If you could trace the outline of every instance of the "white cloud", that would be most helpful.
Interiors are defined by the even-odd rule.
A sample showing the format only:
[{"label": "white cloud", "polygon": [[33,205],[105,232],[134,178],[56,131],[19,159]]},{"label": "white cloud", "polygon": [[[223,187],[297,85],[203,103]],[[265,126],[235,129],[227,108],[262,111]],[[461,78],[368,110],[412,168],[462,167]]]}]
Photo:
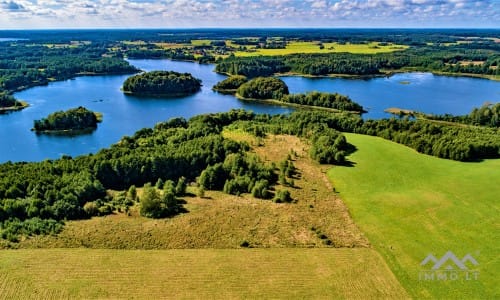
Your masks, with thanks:
[{"label": "white cloud", "polygon": [[446,27],[465,27],[486,26],[498,28],[500,24],[500,0],[240,0],[82,0],[0,0],[0,28],[47,27],[204,27],[264,27],[275,26],[368,27],[419,27],[423,26]]}]

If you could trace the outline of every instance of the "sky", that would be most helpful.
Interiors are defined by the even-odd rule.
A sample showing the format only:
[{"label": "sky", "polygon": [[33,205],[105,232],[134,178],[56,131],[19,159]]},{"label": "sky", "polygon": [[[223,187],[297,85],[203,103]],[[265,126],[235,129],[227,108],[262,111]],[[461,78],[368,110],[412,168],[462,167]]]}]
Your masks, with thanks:
[{"label": "sky", "polygon": [[306,27],[339,28],[500,28],[500,0],[239,0],[80,0],[0,0],[0,29],[88,28],[226,28]]}]

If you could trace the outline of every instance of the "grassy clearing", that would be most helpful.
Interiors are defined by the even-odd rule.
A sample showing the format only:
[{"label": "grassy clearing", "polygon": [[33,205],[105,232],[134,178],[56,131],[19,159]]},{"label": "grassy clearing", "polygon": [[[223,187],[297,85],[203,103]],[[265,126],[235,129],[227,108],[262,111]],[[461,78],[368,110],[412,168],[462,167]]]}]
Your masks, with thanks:
[{"label": "grassy clearing", "polygon": [[235,56],[257,56],[262,55],[262,56],[285,55],[301,53],[336,53],[345,52],[359,54],[369,54],[382,53],[405,50],[409,46],[391,44],[385,45],[381,45],[377,42],[373,42],[365,44],[352,44],[348,43],[344,44],[334,43],[323,43],[324,48],[321,50],[318,42],[290,42],[285,49],[252,49],[256,51],[251,52],[239,51],[235,52]]},{"label": "grassy clearing", "polygon": [[[478,163],[464,163],[441,159],[416,153],[414,150],[379,138],[352,134],[346,134],[348,141],[359,149],[349,157],[355,167],[334,167],[327,173],[348,206],[356,223],[380,252],[405,288],[416,298],[472,298],[491,299],[500,297],[498,274],[500,263],[498,252],[500,245],[498,237],[499,221],[499,200],[500,160],[490,160]],[[448,251],[452,251],[460,259],[470,253],[479,263],[479,280],[475,281],[460,280],[454,281],[419,281],[419,271],[429,270],[431,266],[423,267],[419,265],[429,253],[433,253],[439,260]]]},{"label": "grassy clearing", "polygon": [[403,299],[408,297],[378,253],[371,249],[232,249],[157,250],[151,251],[138,250],[37,249],[33,250],[0,251],[0,299],[106,298],[174,299],[269,298],[278,299],[305,298],[348,298],[352,299],[383,298]]},{"label": "grassy clearing", "polygon": [[[76,247],[97,248],[135,249],[210,248],[238,248],[245,240],[253,247],[367,247],[369,243],[353,222],[343,202],[333,194],[332,187],[325,174],[327,169],[313,162],[307,155],[308,146],[295,136],[272,136],[258,141],[253,137],[242,132],[228,131],[224,136],[238,140],[244,140],[255,146],[254,150],[261,158],[269,163],[284,160],[292,148],[298,155],[293,161],[299,172],[294,179],[294,187],[277,186],[277,189],[288,189],[296,203],[290,204],[278,204],[268,200],[258,200],[247,194],[239,197],[214,191],[207,191],[204,198],[192,196],[185,198],[185,207],[189,212],[172,218],[155,220],[138,216],[137,209],[132,209],[132,215],[118,214],[105,217],[96,217],[89,220],[67,222],[64,230],[56,236],[39,236],[27,239],[16,245],[22,248],[72,248]],[[196,195],[196,187],[190,187],[188,191]]]},{"label": "grassy clearing", "polygon": [[191,44],[194,46],[210,46],[211,44],[211,40],[210,40],[204,39],[206,40],[191,40]]}]

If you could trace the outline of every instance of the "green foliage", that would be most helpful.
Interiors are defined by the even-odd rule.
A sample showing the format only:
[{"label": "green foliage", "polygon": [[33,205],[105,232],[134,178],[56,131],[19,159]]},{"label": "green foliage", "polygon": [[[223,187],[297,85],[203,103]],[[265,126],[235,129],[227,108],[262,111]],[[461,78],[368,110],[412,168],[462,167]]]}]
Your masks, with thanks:
[{"label": "green foliage", "polygon": [[219,82],[215,85],[214,85],[213,89],[217,91],[236,91],[240,86],[248,81],[248,80],[245,76],[239,75],[233,75]]},{"label": "green foliage", "polygon": [[289,94],[288,88],[284,82],[281,79],[272,77],[257,77],[240,86],[237,91],[240,96],[244,98],[259,99],[280,99],[285,95]]},{"label": "green foliage", "polygon": [[153,218],[161,218],[173,215],[178,212],[178,203],[172,181],[167,181],[162,192],[160,192],[156,187],[152,187],[150,183],[144,185],[143,190],[143,194],[140,200],[140,214],[143,216]]},{"label": "green foliage", "polygon": [[[375,135],[407,145],[423,153],[445,158],[470,161],[500,157],[500,136],[496,128],[447,125],[426,120],[402,120],[392,119],[363,121],[360,117],[349,114],[336,114],[323,111],[297,111],[288,115],[258,115],[240,110],[225,113],[201,115],[187,121],[179,118],[158,124],[152,129],[140,130],[130,137],[124,137],[120,142],[95,154],[75,158],[67,157],[35,163],[0,163],[0,225],[6,231],[10,225],[36,218],[57,221],[87,218],[91,216],[108,214],[116,210],[127,209],[137,197],[136,187],[151,182],[163,181],[162,189],[147,188],[140,200],[143,215],[155,217],[172,216],[182,209],[174,198],[184,193],[186,182],[198,179],[200,196],[204,196],[204,190],[223,190],[232,194],[252,193],[255,197],[270,198],[269,191],[278,180],[285,185],[291,185],[295,170],[293,162],[289,159],[280,164],[279,175],[274,172],[275,167],[264,164],[256,155],[248,153],[248,145],[225,139],[222,135],[223,128],[240,129],[254,134],[257,127],[261,134],[288,134],[311,140],[311,156],[319,162],[345,164],[345,156],[353,150],[340,131]],[[130,191],[115,193],[113,197],[107,196],[106,189]],[[26,231],[14,230],[10,233]]]},{"label": "green foliage", "polygon": [[65,111],[61,111],[53,113],[43,119],[34,121],[34,129],[37,131],[42,131],[75,130],[81,130],[91,128],[96,128],[98,121],[97,117],[95,113],[83,107],[77,107],[79,108],[72,109]]},{"label": "green foliage", "polygon": [[345,153],[343,149],[346,149],[347,143],[344,136],[339,132],[335,130],[329,128],[325,130],[320,132],[319,132],[313,136],[312,141],[312,146],[310,152],[311,157],[317,161],[324,164],[343,163],[345,159]]},{"label": "green foliage", "polygon": [[179,178],[177,183],[175,187],[175,194],[178,196],[183,196],[187,193],[186,192],[187,187],[186,178],[183,176]]},{"label": "green foliage", "polygon": [[13,107],[21,105],[21,103],[17,101],[14,97],[5,93],[0,92],[0,108],[11,107]]},{"label": "green foliage", "polygon": [[[449,47],[431,46],[421,47],[404,51],[398,51],[390,53],[370,54],[331,53],[327,54],[297,54],[280,56],[242,57],[230,57],[217,63],[216,71],[236,75],[243,75],[248,77],[267,76],[287,72],[319,76],[332,74],[363,75],[374,75],[379,74],[384,70],[390,70],[406,68],[410,68],[425,71],[431,71],[476,74],[499,75],[500,70],[494,67],[499,64],[500,57],[498,53],[492,52],[487,45],[457,45]],[[459,61],[481,61],[483,64],[460,64]]]},{"label": "green foliage", "polygon": [[124,74],[137,72],[138,70],[120,57],[108,55],[108,57],[103,56],[107,52],[106,48],[97,43],[93,43],[76,47],[48,47],[42,44],[34,44],[32,40],[31,42],[5,43],[0,43],[0,90],[4,90],[8,92],[12,92],[34,86],[46,84],[52,80],[62,80],[74,77],[80,74]]},{"label": "green foliage", "polygon": [[269,191],[270,186],[268,181],[264,179],[257,181],[251,191],[252,196],[256,198],[266,199],[270,198],[271,195]]},{"label": "green foliage", "polygon": [[172,96],[192,94],[200,90],[201,84],[201,80],[194,78],[190,73],[180,73],[172,71],[153,71],[132,76],[126,79],[123,85],[123,91],[130,94],[159,95]]},{"label": "green foliage", "polygon": [[137,200],[137,190],[135,185],[131,185],[129,189],[128,190],[127,197],[131,199],[133,201]]},{"label": "green foliage", "polygon": [[486,104],[478,108],[474,108],[469,115],[458,116],[454,116],[450,114],[440,115],[425,115],[425,118],[433,120],[440,120],[444,121],[483,126],[496,127],[500,127],[500,102],[495,104]]},{"label": "green foliage", "polygon": [[293,199],[292,199],[289,191],[285,189],[286,190],[277,190],[273,199],[274,202],[279,203],[289,203],[293,201]]},{"label": "green foliage", "polygon": [[305,94],[295,94],[287,95],[280,100],[284,102],[296,104],[310,106],[315,106],[335,109],[345,111],[364,112],[363,107],[357,103],[353,102],[348,96],[341,95],[337,93],[332,94],[330,93],[323,93],[315,91]]},{"label": "green foliage", "polygon": [[18,219],[11,219],[6,221],[1,224],[0,229],[0,237],[8,240],[12,242],[18,242],[18,235],[23,235],[27,236],[32,235],[46,234],[57,233],[61,231],[63,227],[63,223],[56,221],[52,219],[42,219],[38,217],[33,218],[22,221]]}]

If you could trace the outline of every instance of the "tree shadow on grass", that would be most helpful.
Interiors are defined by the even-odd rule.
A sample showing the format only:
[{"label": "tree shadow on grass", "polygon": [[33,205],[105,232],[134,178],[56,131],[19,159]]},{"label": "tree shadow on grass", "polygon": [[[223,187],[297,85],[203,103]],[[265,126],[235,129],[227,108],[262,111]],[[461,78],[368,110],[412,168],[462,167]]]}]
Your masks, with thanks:
[{"label": "tree shadow on grass", "polygon": [[348,143],[346,150],[345,149],[346,155],[346,159],[344,162],[340,163],[339,163],[336,165],[347,167],[353,167],[358,163],[348,160],[347,157],[349,156],[358,150],[358,149],[355,145]]}]

